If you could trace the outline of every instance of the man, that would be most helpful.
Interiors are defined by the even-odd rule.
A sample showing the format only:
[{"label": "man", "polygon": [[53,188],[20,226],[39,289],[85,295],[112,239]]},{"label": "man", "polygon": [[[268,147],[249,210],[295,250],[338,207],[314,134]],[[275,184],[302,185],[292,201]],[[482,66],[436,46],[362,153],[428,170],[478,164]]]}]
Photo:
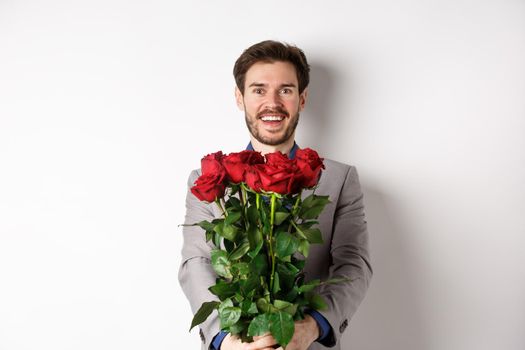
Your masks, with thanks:
[{"label": "man", "polygon": [[[368,250],[368,234],[364,214],[363,197],[355,167],[325,159],[326,168],[321,177],[316,193],[320,195],[328,195],[331,201],[319,218],[319,227],[322,231],[324,243],[312,246],[305,268],[306,279],[327,279],[337,277],[351,278],[353,282],[325,285],[319,291],[328,305],[328,309],[319,312],[312,310],[304,319],[295,323],[295,333],[286,350],[321,349],[327,347],[341,348],[340,338],[365,294],[372,274]],[[304,109],[307,98],[309,78],[309,67],[304,53],[297,47],[273,41],[263,41],[245,50],[235,63],[234,72],[236,83],[235,97],[239,109],[244,111],[251,142],[248,147],[264,154],[279,151],[293,158],[298,147],[295,143],[295,130],[299,120],[299,114]],[[215,283],[216,276],[210,264],[210,254],[211,246],[206,243],[204,234],[200,228],[187,226],[183,228],[184,242],[182,250],[182,261],[179,272],[179,281],[195,313],[203,302],[216,298],[206,289]],[[202,349],[227,350],[234,349],[253,350],[273,349],[277,341],[270,335],[255,337],[253,343],[243,343],[234,336],[220,332],[218,318],[213,314],[201,326],[200,334],[203,342]],[[200,201],[188,190],[185,223],[190,224],[221,216],[216,207]],[[193,170],[188,182],[190,188],[201,172]]]}]

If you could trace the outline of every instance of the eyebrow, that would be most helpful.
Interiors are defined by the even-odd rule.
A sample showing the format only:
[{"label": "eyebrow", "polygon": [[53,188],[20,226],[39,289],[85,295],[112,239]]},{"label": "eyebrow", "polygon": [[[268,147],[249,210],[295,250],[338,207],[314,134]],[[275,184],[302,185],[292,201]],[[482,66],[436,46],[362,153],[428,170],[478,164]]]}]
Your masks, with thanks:
[{"label": "eyebrow", "polygon": [[[247,87],[264,87],[268,85],[263,83],[253,82]],[[287,87],[296,87],[296,85],[292,83],[284,83],[280,85],[280,88]]]}]

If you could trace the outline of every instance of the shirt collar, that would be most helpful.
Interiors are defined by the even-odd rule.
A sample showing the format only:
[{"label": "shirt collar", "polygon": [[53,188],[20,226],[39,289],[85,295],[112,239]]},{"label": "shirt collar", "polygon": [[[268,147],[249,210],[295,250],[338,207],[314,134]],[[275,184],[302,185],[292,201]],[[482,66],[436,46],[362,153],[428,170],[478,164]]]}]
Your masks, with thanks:
[{"label": "shirt collar", "polygon": [[[294,159],[295,157],[296,152],[299,148],[295,142],[294,140],[294,144],[289,154],[289,159]],[[254,151],[254,149],[251,143],[250,141],[245,150]]]}]

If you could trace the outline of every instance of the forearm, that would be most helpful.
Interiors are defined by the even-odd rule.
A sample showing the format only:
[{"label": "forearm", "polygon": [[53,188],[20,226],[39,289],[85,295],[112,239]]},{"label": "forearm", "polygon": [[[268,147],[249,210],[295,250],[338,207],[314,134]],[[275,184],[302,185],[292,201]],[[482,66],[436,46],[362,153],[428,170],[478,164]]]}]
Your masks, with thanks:
[{"label": "forearm", "polygon": [[[217,300],[216,296],[209,292],[208,287],[215,284],[216,275],[211,266],[210,261],[210,252],[212,248],[211,244],[206,242],[204,230],[197,226],[183,226],[183,245],[181,253],[182,257],[178,275],[180,285],[190,304],[193,313],[194,315],[204,302]],[[214,219],[215,215],[213,211],[212,206],[198,200],[188,190],[186,201],[186,206],[185,225],[191,225],[204,220],[210,221]],[[206,321],[199,326],[201,330],[201,338],[208,348],[212,339],[219,330],[219,323],[216,313],[212,313]],[[188,189],[192,185],[198,175],[197,171],[193,171],[188,180]]]},{"label": "forearm", "polygon": [[[183,291],[190,303],[193,314],[200,308],[203,302],[218,300],[215,296],[208,291],[208,287],[215,283],[215,275],[209,269],[209,264],[205,258],[191,258],[182,264],[179,270],[179,282]],[[206,321],[199,325],[201,332],[201,338],[208,348],[213,338],[220,331],[218,318],[215,312],[210,315]]]}]

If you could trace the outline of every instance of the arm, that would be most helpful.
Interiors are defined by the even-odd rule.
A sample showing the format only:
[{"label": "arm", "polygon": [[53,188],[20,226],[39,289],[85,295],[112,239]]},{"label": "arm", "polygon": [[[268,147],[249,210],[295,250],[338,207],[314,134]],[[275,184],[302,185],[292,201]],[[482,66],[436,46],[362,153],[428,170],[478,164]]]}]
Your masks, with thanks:
[{"label": "arm", "polygon": [[[183,236],[182,259],[178,274],[179,282],[186,296],[189,301],[194,315],[200,307],[202,303],[208,301],[217,300],[219,299],[208,291],[208,287],[215,284],[216,275],[211,266],[210,261],[210,253],[212,246],[206,242],[204,232],[200,227],[194,226],[183,226]],[[188,181],[188,190],[186,198],[186,209],[185,224],[193,224],[205,220],[212,221],[215,217],[212,206],[197,199],[189,190],[199,175],[198,171],[193,171],[190,175]],[[219,321],[216,312],[213,312],[205,322],[200,325],[200,330],[201,338],[207,350],[213,338],[219,331]]]},{"label": "arm", "polygon": [[328,305],[328,310],[320,312],[333,328],[330,334],[320,342],[327,347],[333,346],[338,342],[348,323],[363,299],[368,288],[372,273],[369,254],[369,237],[364,213],[363,196],[355,167],[349,167],[337,202],[333,220],[333,225],[330,254],[329,278],[351,278],[351,282],[332,284],[323,286],[320,291]]}]

